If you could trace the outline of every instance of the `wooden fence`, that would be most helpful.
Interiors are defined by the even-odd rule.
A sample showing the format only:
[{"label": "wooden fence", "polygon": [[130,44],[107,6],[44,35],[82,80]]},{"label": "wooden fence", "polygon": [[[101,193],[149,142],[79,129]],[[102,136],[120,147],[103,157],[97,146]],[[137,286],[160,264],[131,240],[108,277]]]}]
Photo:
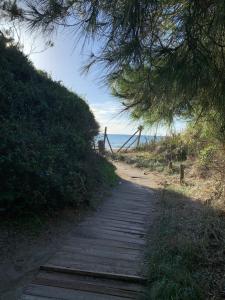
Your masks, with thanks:
[{"label": "wooden fence", "polygon": [[[134,133],[134,134],[129,137],[119,149],[113,149],[108,135],[107,132],[107,127],[105,127],[103,140],[99,140],[98,143],[98,151],[103,154],[104,153],[105,153],[106,146],[108,143],[111,153],[114,154],[115,152],[118,153],[123,149],[127,150],[137,142],[136,147],[139,147],[140,143],[141,136],[143,128],[143,126],[139,126],[137,130]],[[133,139],[134,139],[129,145],[128,143]]]}]

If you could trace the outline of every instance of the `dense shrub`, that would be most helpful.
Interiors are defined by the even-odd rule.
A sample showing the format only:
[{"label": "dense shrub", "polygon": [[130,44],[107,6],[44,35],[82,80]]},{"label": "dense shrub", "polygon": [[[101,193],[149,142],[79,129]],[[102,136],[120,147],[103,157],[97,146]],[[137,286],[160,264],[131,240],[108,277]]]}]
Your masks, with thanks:
[{"label": "dense shrub", "polygon": [[98,167],[99,160],[93,152],[91,147],[94,137],[98,132],[98,126],[87,104],[75,94],[69,91],[59,83],[53,81],[44,73],[36,70],[23,54],[14,46],[7,44],[5,37],[0,37],[0,120],[1,124],[0,131],[0,207],[16,211],[21,210],[60,207],[69,204],[77,205],[86,200],[93,189],[103,178],[102,169]]}]

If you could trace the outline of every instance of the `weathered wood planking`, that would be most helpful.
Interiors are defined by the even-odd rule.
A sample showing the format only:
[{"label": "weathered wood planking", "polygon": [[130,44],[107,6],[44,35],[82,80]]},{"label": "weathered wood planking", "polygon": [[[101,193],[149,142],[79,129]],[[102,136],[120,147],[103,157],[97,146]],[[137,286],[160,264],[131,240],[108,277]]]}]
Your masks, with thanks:
[{"label": "weathered wood planking", "polygon": [[28,297],[31,296],[36,296],[40,297],[35,299],[39,299],[43,300],[47,298],[47,299],[68,300],[119,300],[134,299],[129,297],[119,296],[110,295],[110,294],[106,295],[105,293],[97,293],[94,291],[86,291],[77,289],[77,290],[66,288],[60,288],[60,287],[44,285],[33,284],[31,285],[25,289],[25,297],[22,297],[22,300],[33,300],[33,298]]},{"label": "weathered wood planking", "polygon": [[151,197],[152,193],[148,190],[130,182],[125,181],[113,191],[112,194],[92,216],[89,216],[75,228],[70,234],[70,238],[66,240],[59,251],[50,259],[46,265],[41,266],[41,270],[30,286],[25,289],[22,300],[46,300],[50,299],[73,300],[119,300],[138,299],[143,291],[143,286],[146,281],[144,277],[145,272],[144,265],[144,251],[149,220],[149,212],[151,209]]}]

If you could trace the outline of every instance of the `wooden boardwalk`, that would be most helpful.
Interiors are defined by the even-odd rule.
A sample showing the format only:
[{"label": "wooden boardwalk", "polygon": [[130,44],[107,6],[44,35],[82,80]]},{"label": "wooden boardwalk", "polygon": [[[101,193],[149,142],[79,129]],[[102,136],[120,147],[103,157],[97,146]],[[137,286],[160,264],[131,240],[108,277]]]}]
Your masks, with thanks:
[{"label": "wooden boardwalk", "polygon": [[111,195],[92,216],[88,217],[75,228],[70,237],[62,246],[60,250],[45,265],[41,266],[38,274],[31,284],[25,288],[22,300],[39,300],[54,299],[77,300],[115,300],[138,299],[142,293],[145,281],[144,259],[145,239],[148,228],[149,219],[151,208],[151,192],[145,188],[128,181],[123,180],[120,185],[113,190]]}]

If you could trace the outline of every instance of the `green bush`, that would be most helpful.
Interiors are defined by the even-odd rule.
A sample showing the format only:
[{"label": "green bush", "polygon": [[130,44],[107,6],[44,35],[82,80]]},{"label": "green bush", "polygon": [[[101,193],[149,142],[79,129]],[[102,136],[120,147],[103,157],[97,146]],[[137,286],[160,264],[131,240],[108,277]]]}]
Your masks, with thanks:
[{"label": "green bush", "polygon": [[210,145],[206,147],[201,150],[199,154],[199,162],[201,166],[205,167],[209,167],[209,165],[211,165],[214,159],[216,147],[214,145]]},{"label": "green bush", "polygon": [[104,169],[98,167],[102,162],[92,151],[93,138],[98,134],[98,126],[87,104],[75,94],[69,91],[59,83],[53,81],[44,73],[36,70],[23,54],[14,45],[8,45],[5,37],[0,37],[0,120],[1,124],[0,133],[0,171],[0,206],[12,211],[35,210],[42,208],[53,208],[68,205],[78,205],[87,200],[91,193],[101,180],[104,180]]}]

